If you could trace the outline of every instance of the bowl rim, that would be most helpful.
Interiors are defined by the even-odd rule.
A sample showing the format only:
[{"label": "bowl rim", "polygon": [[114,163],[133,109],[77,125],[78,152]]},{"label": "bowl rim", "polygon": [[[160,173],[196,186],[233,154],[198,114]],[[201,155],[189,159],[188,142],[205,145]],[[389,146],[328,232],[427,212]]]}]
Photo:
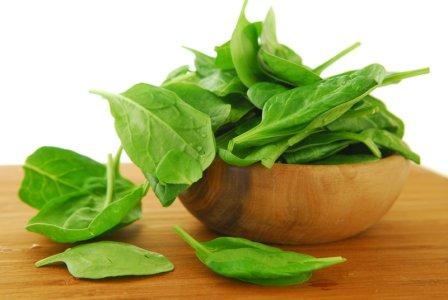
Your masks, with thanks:
[{"label": "bowl rim", "polygon": [[403,160],[408,162],[410,161],[398,154],[393,154],[375,161],[363,162],[354,163],[334,164],[294,164],[280,163],[276,163],[270,168],[265,167],[259,162],[249,166],[243,167],[231,165],[227,163],[218,157],[214,160],[219,160],[227,166],[234,168],[243,168],[241,169],[250,168],[262,168],[267,170],[282,169],[299,169],[303,168],[310,169],[327,169],[342,168],[357,168],[387,163],[390,163],[397,160]]}]

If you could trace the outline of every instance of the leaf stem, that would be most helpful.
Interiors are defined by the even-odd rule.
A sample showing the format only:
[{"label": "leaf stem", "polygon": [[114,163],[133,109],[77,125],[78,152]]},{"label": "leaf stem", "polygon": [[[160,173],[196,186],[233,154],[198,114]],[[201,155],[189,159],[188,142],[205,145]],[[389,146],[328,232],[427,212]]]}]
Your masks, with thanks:
[{"label": "leaf stem", "polygon": [[50,256],[38,261],[35,263],[35,267],[39,267],[53,263],[58,262],[60,262],[64,260],[62,259],[64,255],[62,255],[66,252],[61,252],[63,253],[60,253]]},{"label": "leaf stem", "polygon": [[113,163],[115,175],[117,175],[117,177],[120,173],[120,160],[123,149],[122,145],[120,145],[115,155]]},{"label": "leaf stem", "polygon": [[111,154],[109,154],[108,157],[106,174],[107,178],[107,182],[106,199],[104,207],[107,207],[112,201],[114,189],[115,169],[114,160]]},{"label": "leaf stem", "polygon": [[187,244],[198,252],[202,252],[202,253],[207,255],[211,254],[211,251],[204,246],[199,242],[196,240],[180,227],[178,226],[173,226],[174,231],[184,240]]},{"label": "leaf stem", "polygon": [[337,54],[317,67],[313,70],[314,72],[315,73],[319,75],[327,68],[334,63],[352,51],[360,46],[362,44],[359,42],[357,42],[341,51]]},{"label": "leaf stem", "polygon": [[430,73],[430,69],[431,68],[428,67],[424,68],[412,70],[401,72],[392,73],[386,76],[382,83],[383,87],[385,85],[397,83],[404,79],[405,79],[422,75]]}]

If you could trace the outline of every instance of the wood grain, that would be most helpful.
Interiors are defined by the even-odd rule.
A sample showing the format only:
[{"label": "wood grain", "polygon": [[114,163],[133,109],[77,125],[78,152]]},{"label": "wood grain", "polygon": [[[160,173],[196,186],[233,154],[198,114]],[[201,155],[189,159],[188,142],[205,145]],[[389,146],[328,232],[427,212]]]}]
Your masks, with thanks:
[{"label": "wood grain", "polygon": [[371,163],[332,165],[313,165],[275,164],[270,170],[259,164],[247,167],[239,167],[231,166],[218,159],[206,170],[203,178],[178,197],[189,211],[208,227],[222,234],[242,237],[261,242],[294,245],[320,243],[340,240],[360,233],[378,222],[390,208],[400,194],[408,176],[409,161],[398,155],[394,155]]},{"label": "wood grain", "polygon": [[[398,201],[379,223],[361,235],[338,242],[308,246],[282,246],[282,248],[307,253],[319,257],[341,255],[349,260],[344,264],[316,272],[310,282],[303,285],[279,288],[255,286],[220,277],[212,273],[197,261],[193,253],[171,230],[171,225],[179,224],[199,239],[209,239],[215,236],[185,210],[179,202],[166,209],[162,208],[151,195],[144,202],[144,215],[142,220],[111,235],[108,239],[129,242],[141,247],[163,253],[174,263],[176,268],[173,272],[159,276],[95,281],[73,279],[62,265],[36,269],[33,265],[37,260],[65,249],[68,245],[56,244],[41,236],[24,230],[24,225],[35,212],[17,199],[17,191],[22,174],[20,167],[0,167],[0,275],[0,299],[84,299],[89,298],[138,299],[171,298],[215,299],[224,298],[259,299],[263,298],[282,299],[290,298],[299,299],[404,299],[448,299],[448,180],[423,169],[412,166],[408,182]],[[123,172],[137,182],[143,179],[135,168],[126,165]]]}]

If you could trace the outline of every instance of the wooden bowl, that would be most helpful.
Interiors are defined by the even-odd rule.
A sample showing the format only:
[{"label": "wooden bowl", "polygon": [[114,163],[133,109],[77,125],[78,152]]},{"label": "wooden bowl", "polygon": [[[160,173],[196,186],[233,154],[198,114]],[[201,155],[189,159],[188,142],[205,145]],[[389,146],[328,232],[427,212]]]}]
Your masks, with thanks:
[{"label": "wooden bowl", "polygon": [[357,234],[372,226],[387,212],[399,195],[405,183],[409,169],[409,162],[401,156],[395,155],[375,162],[337,165],[310,165],[276,164],[270,169],[257,165],[243,168],[228,165],[217,159],[207,170],[201,180],[193,185],[179,197],[183,204],[194,216],[211,229],[226,235],[244,237],[256,241],[283,244],[307,244],[328,242],[343,239]]}]

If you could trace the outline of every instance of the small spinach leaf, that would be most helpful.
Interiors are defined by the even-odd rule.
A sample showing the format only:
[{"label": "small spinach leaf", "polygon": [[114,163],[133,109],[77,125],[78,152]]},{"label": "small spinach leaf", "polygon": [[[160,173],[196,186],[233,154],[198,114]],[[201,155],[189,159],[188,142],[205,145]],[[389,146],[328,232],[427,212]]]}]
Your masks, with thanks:
[{"label": "small spinach leaf", "polygon": [[112,277],[134,275],[152,275],[160,273],[172,271],[174,268],[173,264],[161,254],[153,252],[125,243],[109,241],[102,241],[93,243],[79,245],[68,249],[61,253],[48,257],[37,262],[35,267],[40,267],[59,262],[65,263],[71,275],[78,278],[97,279]]},{"label": "small spinach leaf", "polygon": [[230,70],[234,69],[234,67],[232,59],[230,45],[230,41],[227,41],[227,42],[219,46],[215,47],[215,50],[217,55],[215,61],[215,66],[223,70]]},{"label": "small spinach leaf", "polygon": [[171,205],[179,194],[186,190],[190,186],[185,184],[165,184],[160,182],[157,177],[150,174],[147,178],[152,190],[159,200],[163,207],[167,207]]},{"label": "small spinach leaf", "polygon": [[192,52],[195,56],[195,64],[196,72],[201,76],[207,76],[214,72],[215,70],[215,60],[214,58],[194,49],[186,47],[183,47],[186,49]]},{"label": "small spinach leaf", "polygon": [[303,283],[309,279],[312,271],[318,270],[327,267],[344,262],[346,260],[341,257],[317,258],[307,255],[294,252],[283,251],[277,248],[268,246],[241,238],[223,237],[207,242],[203,243],[198,242],[181,228],[177,226],[173,228],[179,236],[190,246],[194,249],[199,260],[214,272],[223,276],[232,278],[251,283],[265,285],[287,285]]},{"label": "small spinach leaf", "polygon": [[247,4],[247,0],[245,0],[235,29],[230,40],[230,47],[233,64],[240,80],[248,87],[249,87],[258,81],[263,78],[257,59],[257,53],[259,48],[258,43],[258,39],[259,35],[256,23],[250,23],[245,16],[245,9]]},{"label": "small spinach leaf", "polygon": [[413,161],[418,164],[420,163],[420,159],[419,155],[415,153],[409,148],[407,144],[394,134],[388,131],[374,128],[373,128],[366,131],[366,134],[370,136],[376,144],[382,147],[393,151],[399,154],[408,159]]},{"label": "small spinach leaf", "polygon": [[249,99],[253,105],[260,109],[263,109],[264,104],[273,96],[281,93],[287,90],[287,88],[279,84],[270,82],[260,82],[253,85],[248,89],[247,94]]}]

